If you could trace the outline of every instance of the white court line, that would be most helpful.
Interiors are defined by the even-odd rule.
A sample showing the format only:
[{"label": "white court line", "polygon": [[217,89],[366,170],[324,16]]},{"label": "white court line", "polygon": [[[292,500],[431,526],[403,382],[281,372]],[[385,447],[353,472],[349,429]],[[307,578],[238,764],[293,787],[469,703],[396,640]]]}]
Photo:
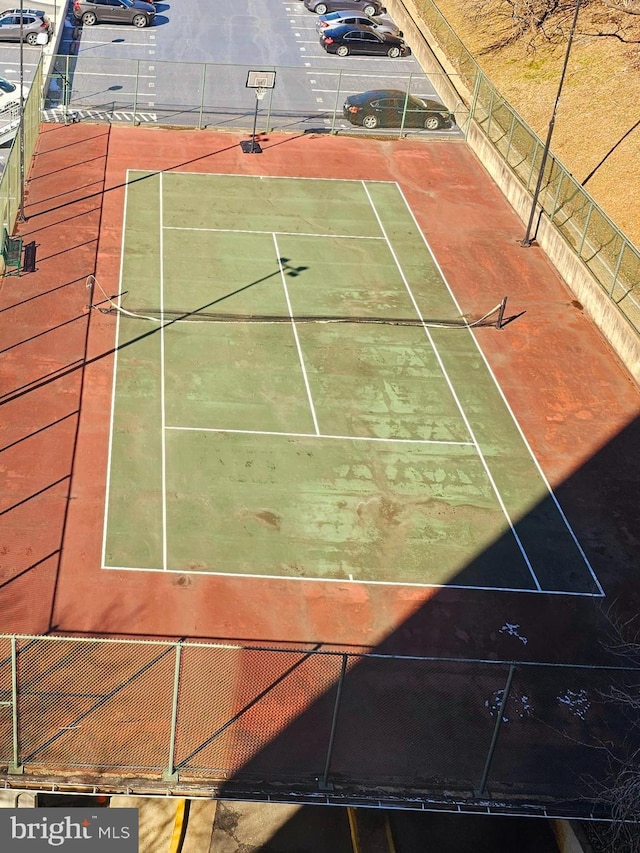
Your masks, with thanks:
[{"label": "white court line", "polygon": [[320,433],[314,405],[301,347],[287,287],[285,274],[282,266],[280,252],[278,245],[276,234],[274,232],[272,236],[284,291],[294,336],[308,400],[315,429],[317,436]]},{"label": "white court line", "polygon": [[[163,569],[166,570],[168,565],[167,556],[167,503],[166,470],[167,455],[166,450],[166,434],[165,427],[166,423],[165,400],[165,326],[163,321],[160,330],[160,358],[161,364],[160,377],[161,387],[160,391],[161,423],[161,478],[162,500],[162,561]],[[163,214],[163,173],[160,171],[159,186],[159,217],[160,231],[159,238],[160,242],[159,249],[160,296],[159,300],[160,316],[164,319],[164,271]]]},{"label": "white court line", "polygon": [[[189,575],[231,578],[250,578],[254,579],[319,583],[342,584],[348,585],[356,583],[366,586],[408,587],[434,589],[453,589],[486,592],[526,593],[538,595],[542,592],[546,595],[569,596],[588,598],[599,598],[600,594],[565,590],[545,590],[515,587],[514,588],[442,583],[441,584],[414,582],[384,581],[375,581],[356,578],[348,580],[344,578],[308,577],[281,575],[224,572],[208,570],[169,569],[167,571],[182,575]],[[159,568],[128,566],[116,566],[102,565],[102,570],[128,572],[161,572]]]},{"label": "white court line", "polygon": [[[438,362],[443,375],[463,420],[476,448],[477,453],[496,497],[534,582],[538,591],[542,590],[526,551],[514,526],[486,461],[467,417],[433,339],[428,327],[424,325],[424,330]],[[389,239],[383,225],[364,180],[362,184],[380,228],[387,241],[389,249],[393,257],[405,287],[418,316],[422,317],[420,310]]]},{"label": "white court line", "polygon": [[317,433],[299,433],[295,432],[233,429],[201,427],[171,426],[165,426],[167,430],[205,433],[203,432],[265,436],[275,436],[297,438],[304,438],[351,441],[377,442],[381,443],[456,446],[466,446],[475,447],[472,442],[419,439],[410,439],[375,437]]},{"label": "white court line", "polygon": [[[362,179],[334,178],[313,177],[303,176],[275,175],[263,176],[265,175],[248,175],[245,173],[210,173],[182,171],[178,172],[168,171],[164,171],[165,176],[181,177],[186,175],[191,176],[195,176],[202,179],[224,177],[222,178],[237,177],[246,180],[251,179],[261,181],[271,181],[314,182],[345,183],[362,185]],[[385,184],[397,187],[397,181],[379,180],[374,179],[366,181],[369,184]],[[149,170],[137,169],[133,169],[130,171],[145,174],[149,174]]]},{"label": "white court line", "polygon": [[[110,421],[105,493],[102,554],[102,566],[106,564],[106,555],[109,507],[114,431],[114,426],[118,364],[120,324],[121,315],[117,312],[116,322],[115,340],[116,344],[113,365]],[[125,185],[122,232],[120,258],[120,264],[118,288],[118,303],[122,295],[123,275],[127,213],[127,208],[129,181],[129,170],[127,169]]]},{"label": "white court line", "polygon": [[[469,331],[472,339],[501,398],[507,410],[510,414],[514,424],[548,492],[589,572],[594,583],[598,589],[600,595],[604,597],[605,593],[580,543],[559,503],[555,494],[534,453],[503,391],[501,386],[491,368],[488,361],[475,336]],[[460,307],[446,278],[426,239],[400,186],[398,185],[398,190],[413,221],[455,305],[461,311]]]},{"label": "white court line", "polygon": [[[515,417],[474,335],[472,335],[475,344],[508,410],[511,414],[514,422],[543,480],[547,485],[550,494],[589,570],[595,585],[600,594],[559,590],[542,590],[537,583],[537,589],[508,588],[502,587],[474,586],[455,584],[438,584],[380,581],[356,581],[368,585],[411,586],[439,589],[449,587],[453,589],[463,589],[483,591],[521,592],[536,593],[541,592],[552,595],[569,595],[581,597],[604,597],[604,592],[584,553],[558,503]],[[416,219],[401,189],[397,183],[392,181],[375,181],[367,181],[367,184],[394,184],[403,199],[416,228],[444,282],[454,303],[460,310],[456,299]],[[109,477],[107,477],[107,485],[105,509],[104,537],[102,567],[109,570],[134,571],[161,571],[156,568],[109,566],[105,565],[107,518],[109,494]],[[331,582],[345,582],[339,579],[319,578],[291,578],[287,576],[251,574],[244,575],[232,573],[236,577],[274,578],[292,580]],[[111,467],[111,455],[113,443],[113,420],[115,405],[115,394],[117,367],[117,353],[114,362],[114,374],[112,396],[111,433],[107,466],[110,473]],[[329,438],[391,442],[432,443],[422,440],[392,439],[369,438],[348,436],[325,436],[318,434],[317,438]],[[121,262],[119,291],[122,292],[122,280],[123,262],[125,246],[124,241],[129,173],[140,170],[128,170],[126,183],[123,222],[123,237],[121,247]],[[184,574],[203,574],[229,577],[230,573],[222,572],[209,572],[187,571],[179,570]],[[344,179],[336,179],[294,178],[293,180],[324,180],[336,181]],[[255,431],[229,430],[210,430],[222,432],[244,432],[251,433]],[[119,332],[120,316],[116,322],[116,341]],[[278,179],[292,180],[288,176],[278,176],[269,180]],[[166,561],[162,570],[167,571],[179,571],[167,568]],[[165,429],[192,429],[179,427],[165,427]],[[271,433],[266,432],[262,434],[286,435],[288,433]],[[289,435],[305,437],[307,435],[293,433]],[[192,174],[204,177],[199,173],[178,173],[182,174]],[[385,239],[390,244],[385,234],[385,238],[371,238],[373,239]],[[238,173],[237,177],[248,177]],[[261,175],[254,178],[262,180]],[[349,182],[355,183],[355,178]],[[315,437],[311,433],[308,437]],[[350,237],[353,235],[344,235]]]},{"label": "white court line", "polygon": [[222,233],[256,234],[299,237],[316,237],[324,239],[332,238],[347,239],[363,239],[384,241],[384,238],[380,237],[364,235],[356,235],[307,232],[294,232],[263,230],[239,229],[213,228],[178,226],[165,226],[166,230],[188,231]]}]

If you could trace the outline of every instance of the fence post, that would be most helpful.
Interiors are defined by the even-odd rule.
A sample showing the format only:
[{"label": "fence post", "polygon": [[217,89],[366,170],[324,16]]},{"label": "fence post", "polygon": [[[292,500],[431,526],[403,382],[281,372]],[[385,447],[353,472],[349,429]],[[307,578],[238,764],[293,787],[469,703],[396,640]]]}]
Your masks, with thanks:
[{"label": "fence post", "polygon": [[630,291],[633,287],[629,288],[619,300],[613,299],[613,294],[622,263],[623,255],[628,244],[627,240],[623,237],[621,248],[613,275],[613,278],[609,295],[617,305],[620,303]]},{"label": "fence post", "polygon": [[203,119],[204,109],[205,95],[207,76],[207,63],[203,63],[202,80],[202,89],[198,122],[198,129],[201,130],[203,126]]},{"label": "fence post", "polygon": [[271,125],[271,117],[273,96],[275,88],[269,89],[269,96],[267,112],[265,131],[263,132],[267,133],[272,130]]},{"label": "fence post", "polygon": [[332,789],[332,785],[328,781],[328,775],[329,775],[338,716],[341,699],[342,691],[347,664],[347,655],[343,653],[340,676],[337,687],[332,721],[324,771],[322,779],[318,779],[318,786],[320,790],[328,791]]},{"label": "fence post", "polygon": [[401,124],[399,134],[400,139],[404,134],[408,101],[410,93],[412,77],[413,76],[410,72],[409,77],[407,84],[407,88],[405,94]]},{"label": "fence post", "polygon": [[139,83],[140,75],[140,60],[136,60],[136,73],[135,82],[134,99],[132,121],[132,125],[135,126],[137,110],[138,100]]},{"label": "fence post", "polygon": [[179,774],[175,769],[174,763],[175,759],[175,747],[177,724],[178,701],[180,676],[181,652],[182,647],[181,643],[177,643],[175,647],[176,652],[174,674],[173,697],[172,704],[171,723],[168,764],[162,775],[163,781],[174,782],[179,781]]},{"label": "fence post", "polygon": [[335,133],[335,129],[336,119],[338,107],[340,96],[342,76],[342,69],[340,69],[338,73],[338,78],[334,108],[331,127],[330,132],[331,134]]},{"label": "fence post", "polygon": [[591,216],[593,212],[593,204],[591,204],[584,224],[582,236],[579,246],[577,250],[577,254],[580,259],[582,258],[582,252],[587,235],[588,228],[590,223]]},{"label": "fence post", "polygon": [[509,695],[515,669],[515,665],[511,664],[509,670],[504,690],[502,699],[499,706],[495,725],[479,788],[477,792],[477,797],[483,797],[491,764],[494,756],[500,729],[503,720],[504,712]]},{"label": "fence post", "polygon": [[491,85],[490,96],[488,111],[488,117],[486,133],[487,138],[490,142],[492,141],[490,136],[491,126],[493,115],[495,88]]},{"label": "fence post", "polygon": [[12,701],[12,736],[13,758],[12,762],[7,769],[8,773],[14,775],[21,775],[24,771],[24,767],[19,763],[18,710],[17,658],[16,635],[11,637],[11,679]]},{"label": "fence post", "polygon": [[[558,202],[561,190],[565,175],[564,169],[562,169],[561,172],[560,178],[559,178],[553,202],[552,208],[550,212],[549,217],[551,224],[554,224],[555,215],[558,210]],[[554,161],[554,164],[557,164],[557,161]]]},{"label": "fence post", "polygon": [[480,71],[476,71],[473,94],[472,93],[469,115],[469,122],[467,126],[467,131],[464,138],[467,138],[470,124],[474,119],[478,124],[482,124],[476,118],[476,112],[479,98],[479,94],[481,79]]},{"label": "fence post", "polygon": [[511,122],[508,135],[507,148],[504,157],[505,162],[509,165],[509,157],[511,149],[512,140],[516,119],[515,115],[512,111],[511,118]]}]

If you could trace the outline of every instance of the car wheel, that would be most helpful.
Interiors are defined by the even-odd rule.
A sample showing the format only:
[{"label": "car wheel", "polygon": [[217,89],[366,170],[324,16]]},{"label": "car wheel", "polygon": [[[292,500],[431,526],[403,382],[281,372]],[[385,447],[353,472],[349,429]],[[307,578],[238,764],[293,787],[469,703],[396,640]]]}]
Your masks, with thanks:
[{"label": "car wheel", "polygon": [[82,21],[84,25],[91,26],[97,22],[97,18],[94,12],[86,12],[82,17]]},{"label": "car wheel", "polygon": [[315,7],[314,11],[319,15],[324,15],[327,11],[327,7],[324,3],[320,3]]},{"label": "car wheel", "polygon": [[397,58],[399,57],[401,52],[399,47],[395,46],[388,49],[387,55],[391,58]]},{"label": "car wheel", "polygon": [[336,50],[336,54],[341,57],[346,57],[349,53],[349,49],[347,45],[339,45],[337,49]]},{"label": "car wheel", "polygon": [[135,27],[140,28],[147,26],[148,20],[146,16],[141,14],[133,16],[132,23]]},{"label": "car wheel", "polygon": [[377,15],[378,11],[376,7],[372,5],[366,5],[363,10],[366,15],[370,17]]},{"label": "car wheel", "polygon": [[374,114],[370,114],[363,117],[362,123],[365,128],[370,129],[375,129],[378,125],[378,119]]},{"label": "car wheel", "polygon": [[438,130],[441,126],[441,119],[436,115],[430,115],[425,118],[424,124],[424,128],[428,130]]},{"label": "car wheel", "polygon": [[28,33],[25,39],[26,43],[29,45],[34,46],[38,44],[38,38],[37,33]]}]

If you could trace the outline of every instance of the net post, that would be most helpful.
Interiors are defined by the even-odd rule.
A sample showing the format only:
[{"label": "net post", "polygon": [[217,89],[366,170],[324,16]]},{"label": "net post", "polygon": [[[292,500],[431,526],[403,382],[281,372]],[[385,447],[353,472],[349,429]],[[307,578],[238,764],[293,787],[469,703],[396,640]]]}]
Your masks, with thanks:
[{"label": "net post", "polygon": [[499,330],[503,328],[503,321],[506,308],[507,300],[507,295],[502,300],[500,304],[498,312],[498,316],[496,326]]},{"label": "net post", "polygon": [[86,280],[85,285],[86,288],[89,292],[87,310],[89,313],[94,307],[94,301],[95,279],[95,275],[89,275]]}]

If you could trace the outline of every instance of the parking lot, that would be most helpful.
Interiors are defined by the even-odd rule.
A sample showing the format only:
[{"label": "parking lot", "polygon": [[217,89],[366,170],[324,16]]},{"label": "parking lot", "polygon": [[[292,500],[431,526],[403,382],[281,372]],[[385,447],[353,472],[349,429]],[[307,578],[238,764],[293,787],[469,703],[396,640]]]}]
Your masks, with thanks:
[{"label": "parking lot", "polygon": [[[158,2],[154,24],[145,28],[108,24],[81,27],[69,12],[47,104],[50,119],[63,108],[81,118],[98,118],[135,123],[158,123],[204,127],[246,127],[253,115],[256,104],[254,93],[245,87],[249,69],[276,69],[276,85],[259,104],[259,127],[334,130],[352,128],[342,116],[342,105],[347,95],[379,88],[400,89],[423,98],[436,98],[435,91],[413,56],[398,58],[363,56],[338,57],[322,50],[316,28],[318,17],[297,0],[258,4],[263,11],[257,15],[252,0],[221,0],[205,26],[196,0],[184,0],[184,5]],[[458,134],[456,126],[432,131],[406,129],[408,133],[434,136]]]}]

